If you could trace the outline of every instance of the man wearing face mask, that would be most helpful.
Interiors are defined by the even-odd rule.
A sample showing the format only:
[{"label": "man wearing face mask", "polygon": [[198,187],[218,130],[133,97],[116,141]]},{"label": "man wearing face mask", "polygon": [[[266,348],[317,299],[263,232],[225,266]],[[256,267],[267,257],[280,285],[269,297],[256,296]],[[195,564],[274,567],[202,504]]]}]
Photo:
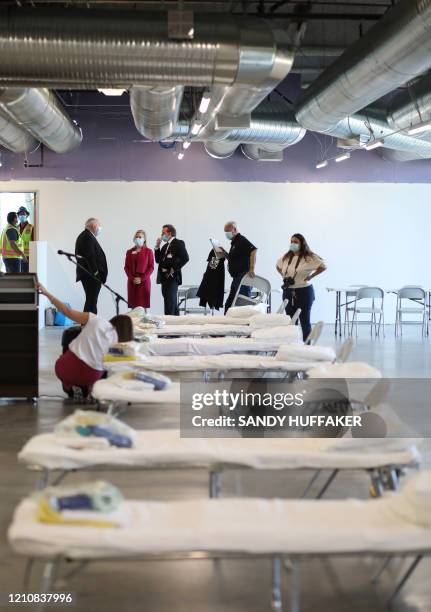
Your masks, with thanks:
[{"label": "man wearing face mask", "polygon": [[164,302],[164,313],[167,315],[178,315],[178,288],[182,283],[182,267],[190,260],[184,242],[176,238],[176,230],[174,226],[167,224],[162,227],[162,235],[157,239],[155,249],[155,260],[158,264],[157,283],[161,285]]},{"label": "man wearing face mask", "polygon": [[18,210],[19,230],[21,247],[26,257],[26,260],[22,260],[21,265],[21,272],[27,273],[29,269],[29,243],[34,240],[34,226],[28,221],[29,217],[29,211],[22,205]]},{"label": "man wearing face mask", "polygon": [[[231,247],[229,253],[223,250],[228,260],[228,270],[232,278],[230,292],[225,304],[225,314],[231,306],[242,279],[246,275],[253,277],[255,276],[255,268],[257,249],[247,238],[239,233],[237,223],[232,220],[224,225],[224,230],[226,238],[231,241]],[[251,296],[251,287],[242,287],[240,293],[248,297]]]},{"label": "man wearing face mask", "polygon": [[105,254],[97,239],[101,231],[100,221],[96,218],[90,218],[86,221],[84,230],[77,238],[75,248],[75,254],[81,257],[78,262],[85,270],[77,266],[76,275],[76,281],[82,283],[86,298],[84,308],[84,312],[91,312],[97,315],[97,302],[102,283],[106,283],[108,272],[107,263]]}]

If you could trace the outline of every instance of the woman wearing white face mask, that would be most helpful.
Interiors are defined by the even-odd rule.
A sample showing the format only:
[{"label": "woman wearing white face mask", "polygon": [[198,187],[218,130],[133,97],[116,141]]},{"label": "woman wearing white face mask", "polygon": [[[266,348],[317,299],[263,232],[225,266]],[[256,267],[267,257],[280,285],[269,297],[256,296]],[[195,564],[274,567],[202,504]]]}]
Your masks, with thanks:
[{"label": "woman wearing white face mask", "polygon": [[133,240],[135,246],[127,251],[126,256],[124,269],[128,279],[128,302],[131,309],[140,306],[146,308],[150,307],[151,280],[150,278],[154,268],[154,257],[152,249],[146,247],[146,234],[144,230],[136,230]]},{"label": "woman wearing white face mask", "polygon": [[311,330],[310,318],[311,308],[315,298],[314,290],[310,280],[327,269],[325,263],[319,256],[312,252],[308,245],[306,240],[302,234],[297,233],[292,235],[289,250],[276,262],[276,268],[283,278],[283,300],[288,299],[289,301],[286,307],[286,314],[292,316],[299,307],[301,310],[300,319],[304,342]]}]

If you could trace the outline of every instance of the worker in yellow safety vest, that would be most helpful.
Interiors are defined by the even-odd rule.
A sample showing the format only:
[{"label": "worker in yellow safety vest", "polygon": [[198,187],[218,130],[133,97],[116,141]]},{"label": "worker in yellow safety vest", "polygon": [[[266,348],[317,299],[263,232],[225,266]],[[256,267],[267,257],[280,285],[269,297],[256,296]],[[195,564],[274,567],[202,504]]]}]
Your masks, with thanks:
[{"label": "worker in yellow safety vest", "polygon": [[29,215],[29,211],[23,206],[21,206],[18,211],[18,219],[20,223],[19,227],[20,237],[20,247],[23,251],[28,261],[21,261],[21,272],[28,272],[29,248],[29,243],[34,240],[34,226],[28,221]]},{"label": "worker in yellow safety vest", "polygon": [[3,258],[3,262],[8,273],[21,273],[21,266],[23,262],[28,264],[27,258],[20,245],[20,237],[18,225],[18,215],[14,212],[9,212],[7,216],[7,224],[1,233],[0,240],[0,254]]}]

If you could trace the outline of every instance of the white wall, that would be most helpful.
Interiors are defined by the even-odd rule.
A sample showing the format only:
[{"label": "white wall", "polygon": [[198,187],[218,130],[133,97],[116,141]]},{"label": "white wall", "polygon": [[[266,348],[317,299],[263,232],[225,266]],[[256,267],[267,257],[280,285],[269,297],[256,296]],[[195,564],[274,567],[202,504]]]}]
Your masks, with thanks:
[{"label": "white wall", "polygon": [[[239,222],[241,231],[258,247],[257,273],[270,279],[273,287],[279,287],[280,281],[274,267],[276,259],[286,250],[292,232],[303,232],[313,250],[326,259],[328,270],[314,282],[317,298],[312,318],[333,322],[334,295],[326,292],[327,286],[343,286],[356,283],[375,284],[388,288],[409,284],[431,285],[430,253],[427,247],[431,222],[431,185],[397,184],[310,184],[269,183],[103,182],[77,183],[58,181],[14,181],[3,184],[8,191],[38,190],[39,217],[39,239],[49,241],[48,280],[51,291],[77,308],[83,305],[82,285],[74,283],[74,271],[70,263],[56,254],[57,248],[73,251],[75,239],[89,215],[100,217],[103,229],[100,241],[107,255],[110,272],[108,282],[121,293],[126,294],[126,280],[123,272],[124,254],[136,229],[145,228],[152,247],[163,223],[171,223],[177,227],[179,237],[185,240],[191,260],[184,270],[184,284],[199,283],[206,265],[206,258],[210,249],[209,236],[223,238],[223,226],[226,220],[234,219]],[[114,306],[108,292],[103,292],[99,301],[101,314],[108,316],[114,314]],[[152,308],[153,312],[161,312],[162,304],[159,287],[153,285]],[[387,320],[393,320],[394,299],[389,297],[386,308]]]}]

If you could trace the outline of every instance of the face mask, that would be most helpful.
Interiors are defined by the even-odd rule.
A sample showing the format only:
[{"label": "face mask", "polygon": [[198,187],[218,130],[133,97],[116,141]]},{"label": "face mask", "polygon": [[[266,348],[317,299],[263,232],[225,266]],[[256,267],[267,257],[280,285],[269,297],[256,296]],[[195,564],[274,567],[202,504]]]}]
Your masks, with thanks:
[{"label": "face mask", "polygon": [[169,236],[165,234],[163,234],[162,237],[162,241],[164,242],[168,242],[169,238]]},{"label": "face mask", "polygon": [[225,235],[228,240],[232,240],[233,238],[233,233],[231,231],[227,231],[226,233],[225,231]]},{"label": "face mask", "polygon": [[142,247],[144,243],[144,240],[141,236],[140,238],[135,238],[134,240],[134,244],[138,247]]},{"label": "face mask", "polygon": [[293,241],[290,245],[290,249],[293,253],[297,253],[300,249],[300,245],[297,243],[293,243]]},{"label": "face mask", "polygon": [[25,215],[20,215],[18,218],[20,223],[23,223],[27,221],[27,216]]},{"label": "face mask", "polygon": [[99,236],[102,231],[102,227],[100,226],[96,229],[95,234],[95,236]]}]

